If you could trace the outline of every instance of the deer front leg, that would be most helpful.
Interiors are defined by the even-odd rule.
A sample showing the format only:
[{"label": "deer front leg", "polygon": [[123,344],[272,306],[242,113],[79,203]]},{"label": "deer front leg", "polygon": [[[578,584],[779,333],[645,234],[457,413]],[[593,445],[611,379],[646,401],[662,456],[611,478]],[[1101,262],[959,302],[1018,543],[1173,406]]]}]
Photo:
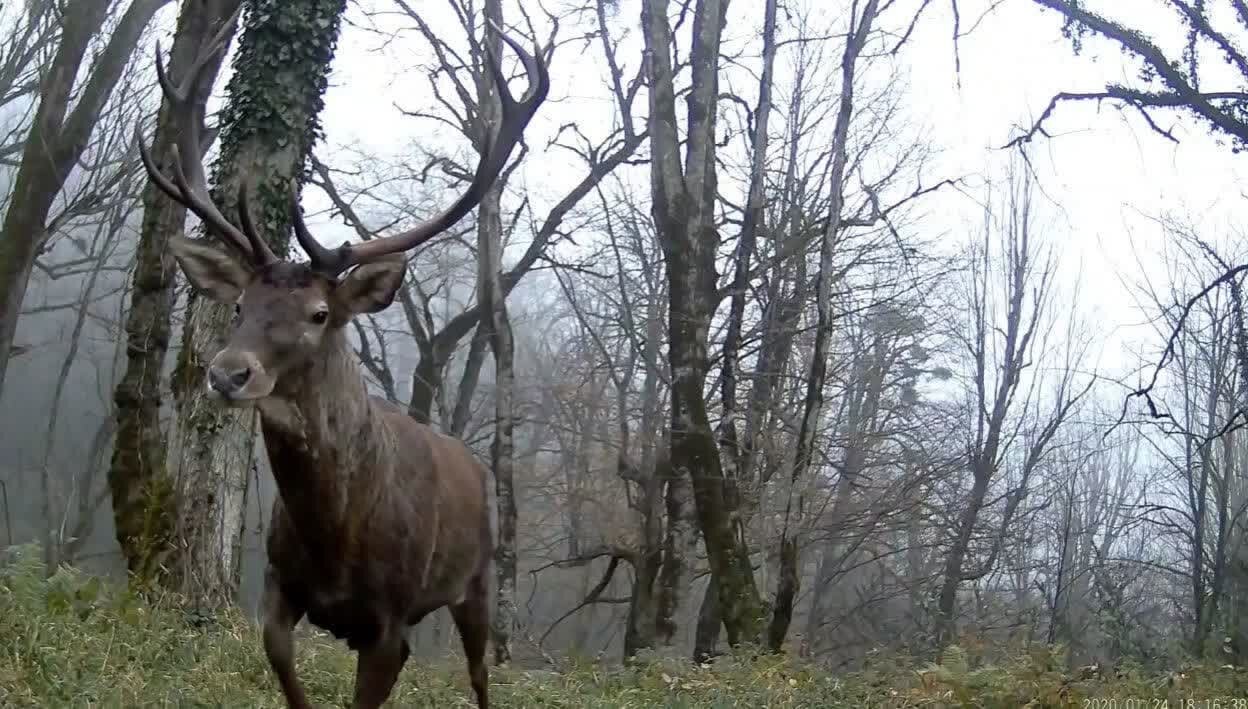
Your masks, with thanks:
[{"label": "deer front leg", "polygon": [[410,651],[403,633],[393,630],[382,632],[381,637],[372,646],[359,648],[357,662],[357,672],[354,696],[353,709],[376,709],[384,703],[391,693],[403,666],[408,658]]},{"label": "deer front leg", "polygon": [[266,655],[280,685],[288,706],[292,709],[313,709],[295,675],[293,629],[304,613],[295,608],[280,590],[272,578],[266,577],[263,604],[264,614],[263,638]]}]

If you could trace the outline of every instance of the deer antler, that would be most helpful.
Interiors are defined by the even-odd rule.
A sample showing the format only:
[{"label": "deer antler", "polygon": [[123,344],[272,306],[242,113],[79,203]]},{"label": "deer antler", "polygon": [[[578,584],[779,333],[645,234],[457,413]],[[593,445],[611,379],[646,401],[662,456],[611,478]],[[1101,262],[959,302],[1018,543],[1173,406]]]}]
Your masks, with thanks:
[{"label": "deer antler", "polygon": [[170,107],[177,136],[171,149],[173,166],[172,180],[156,165],[136,126],[135,132],[141,159],[150,178],[166,194],[192,211],[214,232],[256,265],[261,266],[277,261],[275,255],[256,230],[248,212],[245,186],[240,186],[239,207],[243,229],[238,228],[223,215],[211,199],[202,163],[202,153],[207,147],[201,144],[205,107],[197,95],[203,80],[203,73],[208,61],[224,49],[232,28],[242,10],[242,3],[205,46],[188,69],[180,86],[175,86],[166,72],[159,41],[156,46],[156,67],[159,84]]},{"label": "deer antler", "polygon": [[292,219],[296,237],[311,259],[312,267],[329,276],[336,276],[352,266],[371,261],[390,254],[409,250],[450,228],[479,204],[485,193],[502,171],[514,147],[549,90],[550,80],[547,68],[538,52],[536,56],[530,55],[514,40],[507,36],[491,20],[490,25],[520,57],[531,85],[519,102],[511,94],[493,51],[487,44],[487,65],[498,91],[503,116],[492,142],[482,155],[473,178],[466,192],[443,212],[404,232],[355,244],[344,244],[336,249],[326,249],[313,238],[302,220],[298,204],[293,205]]}]

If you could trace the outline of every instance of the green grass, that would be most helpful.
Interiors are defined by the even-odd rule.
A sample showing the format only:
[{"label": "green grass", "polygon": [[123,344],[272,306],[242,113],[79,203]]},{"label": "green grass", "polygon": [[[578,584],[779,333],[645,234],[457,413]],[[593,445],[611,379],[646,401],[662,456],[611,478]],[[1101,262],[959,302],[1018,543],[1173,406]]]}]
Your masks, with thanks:
[{"label": "green grass", "polygon": [[[1113,678],[1075,679],[1061,672],[1057,649],[1036,648],[1002,665],[977,665],[954,647],[937,664],[919,665],[874,659],[875,669],[835,676],[787,657],[728,657],[704,667],[669,658],[648,657],[626,668],[571,661],[551,672],[491,668],[492,706],[575,709],[641,707],[711,708],[918,707],[1071,707],[1095,709],[1248,709],[1248,671],[1227,666],[1195,666],[1156,676],[1121,668]],[[257,628],[240,614],[229,612],[205,621],[168,600],[151,604],[101,581],[64,568],[46,579],[37,547],[15,547],[0,570],[0,707],[284,707],[278,688],[269,673]],[[314,702],[323,707],[349,707],[355,657],[342,645],[316,632],[299,637],[298,671]],[[449,658],[434,664],[409,661],[388,707],[474,707],[461,658]]]}]

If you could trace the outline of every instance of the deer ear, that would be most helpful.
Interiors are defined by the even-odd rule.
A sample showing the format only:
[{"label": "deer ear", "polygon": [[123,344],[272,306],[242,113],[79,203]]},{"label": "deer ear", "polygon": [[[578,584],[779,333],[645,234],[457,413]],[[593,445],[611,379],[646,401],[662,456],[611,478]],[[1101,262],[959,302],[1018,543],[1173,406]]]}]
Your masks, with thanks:
[{"label": "deer ear", "polygon": [[249,269],[240,263],[230,254],[215,246],[175,234],[169,241],[170,250],[193,286],[199,291],[215,301],[230,304],[236,301],[250,280],[252,275]]},{"label": "deer ear", "polygon": [[350,272],[334,291],[334,300],[340,313],[342,322],[362,313],[375,313],[385,309],[392,303],[406,273],[406,259],[402,254],[391,256],[361,265]]}]

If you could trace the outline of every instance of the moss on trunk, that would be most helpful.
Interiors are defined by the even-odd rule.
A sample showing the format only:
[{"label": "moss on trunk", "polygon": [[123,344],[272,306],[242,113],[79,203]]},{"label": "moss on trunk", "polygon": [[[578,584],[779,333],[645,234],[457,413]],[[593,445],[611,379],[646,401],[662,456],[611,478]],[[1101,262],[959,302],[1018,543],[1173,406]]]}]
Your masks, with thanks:
[{"label": "moss on trunk", "polygon": [[[259,0],[249,4],[220,123],[221,150],[213,169],[213,195],[223,214],[236,215],[238,187],[248,183],[256,224],[277,255],[288,253],[292,178],[301,185],[305,177],[307,159],[320,133],[319,115],[346,1],[342,0]],[[226,307],[192,296],[175,380],[180,446],[178,470],[180,505],[178,524],[180,557],[178,567],[181,589],[208,606],[232,597],[237,583],[237,545],[241,531],[242,503],[253,459],[254,417],[250,412],[221,409],[205,399],[202,364],[225,331],[229,319]]]},{"label": "moss on trunk", "polygon": [[[114,392],[117,428],[108,480],[113,506],[116,535],[129,569],[141,581],[154,580],[173,545],[175,496],[166,465],[166,442],[160,424],[161,378],[171,337],[176,266],[166,247],[168,236],[184,229],[186,209],[149,183],[143,193],[144,212],[132,281],[131,298],[126,320],[126,368]],[[172,76],[178,82],[204,44],[236,9],[240,0],[217,0],[213,2],[185,3],[179,17],[168,66]],[[175,129],[167,105],[161,105],[152,152],[163,163],[174,140]],[[222,61],[220,54],[205,67],[206,74],[214,78]],[[206,98],[211,81],[200,87],[201,99]]]}]

